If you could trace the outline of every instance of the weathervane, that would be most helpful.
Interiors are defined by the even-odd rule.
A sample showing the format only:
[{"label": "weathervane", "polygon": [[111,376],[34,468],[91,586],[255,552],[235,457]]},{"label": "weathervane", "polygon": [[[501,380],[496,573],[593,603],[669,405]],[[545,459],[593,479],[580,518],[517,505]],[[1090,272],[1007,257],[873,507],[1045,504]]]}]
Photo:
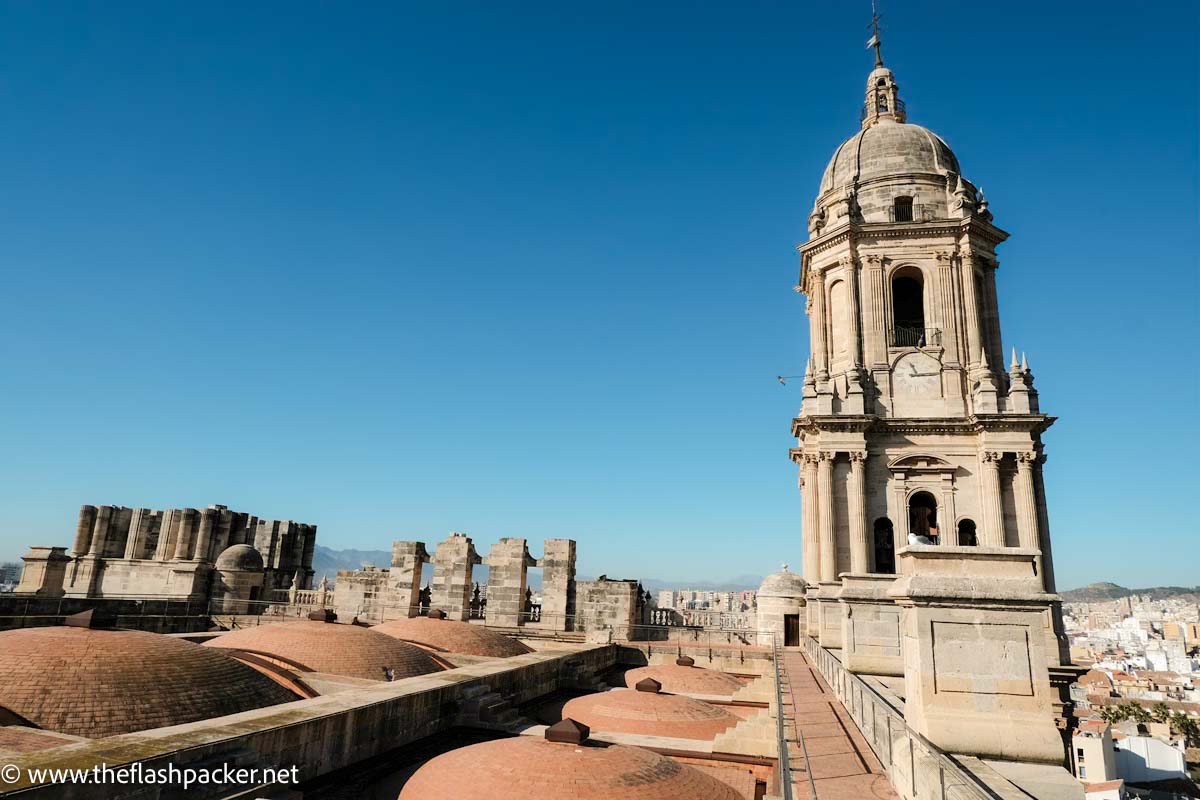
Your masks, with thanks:
[{"label": "weathervane", "polygon": [[872,31],[872,35],[868,41],[866,47],[875,49],[876,59],[875,68],[883,67],[883,61],[881,51],[880,27],[879,23],[881,19],[877,9],[877,0],[872,0],[872,20],[870,26]]}]

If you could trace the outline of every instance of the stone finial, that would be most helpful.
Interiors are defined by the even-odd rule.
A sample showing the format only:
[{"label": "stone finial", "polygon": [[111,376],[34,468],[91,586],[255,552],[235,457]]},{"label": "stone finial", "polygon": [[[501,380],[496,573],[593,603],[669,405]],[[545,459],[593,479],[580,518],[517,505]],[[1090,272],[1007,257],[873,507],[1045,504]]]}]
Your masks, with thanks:
[{"label": "stone finial", "polygon": [[1028,363],[1024,350],[1021,355],[1021,362],[1020,366],[1022,373],[1026,374],[1030,374],[1030,369]]},{"label": "stone finial", "polygon": [[587,725],[570,718],[566,718],[548,727],[545,732],[545,740],[552,742],[579,745],[586,741],[590,734],[590,729]]},{"label": "stone finial", "polygon": [[689,667],[693,667],[695,663],[694,659],[688,656],[681,656],[676,659],[676,665],[681,666]]},{"label": "stone finial", "polygon": [[1015,347],[1013,347],[1011,351],[1010,372],[1016,373],[1019,369],[1019,364]]},{"label": "stone finial", "polygon": [[661,691],[662,683],[652,678],[646,678],[634,684],[637,692],[658,693]]},{"label": "stone finial", "polygon": [[781,571],[784,572],[788,572],[788,566],[787,562],[782,562],[781,567]]}]

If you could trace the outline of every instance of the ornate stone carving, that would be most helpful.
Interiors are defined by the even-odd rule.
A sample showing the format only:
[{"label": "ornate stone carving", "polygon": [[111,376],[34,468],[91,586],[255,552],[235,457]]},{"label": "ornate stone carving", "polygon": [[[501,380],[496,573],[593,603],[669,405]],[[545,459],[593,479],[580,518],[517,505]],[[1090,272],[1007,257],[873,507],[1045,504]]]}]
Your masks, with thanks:
[{"label": "ornate stone carving", "polygon": [[1004,455],[1004,453],[1000,451],[984,451],[981,456],[984,463],[987,464],[994,464],[998,465]]}]

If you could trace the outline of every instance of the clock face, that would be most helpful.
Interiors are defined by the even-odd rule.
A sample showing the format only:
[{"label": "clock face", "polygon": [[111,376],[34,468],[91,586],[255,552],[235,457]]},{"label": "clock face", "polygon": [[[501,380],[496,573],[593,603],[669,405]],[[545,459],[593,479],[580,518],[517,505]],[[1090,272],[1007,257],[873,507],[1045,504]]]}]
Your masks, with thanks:
[{"label": "clock face", "polygon": [[923,353],[913,353],[902,356],[897,362],[893,371],[893,381],[898,393],[913,395],[931,395],[940,393],[941,377],[941,365],[935,358]]}]

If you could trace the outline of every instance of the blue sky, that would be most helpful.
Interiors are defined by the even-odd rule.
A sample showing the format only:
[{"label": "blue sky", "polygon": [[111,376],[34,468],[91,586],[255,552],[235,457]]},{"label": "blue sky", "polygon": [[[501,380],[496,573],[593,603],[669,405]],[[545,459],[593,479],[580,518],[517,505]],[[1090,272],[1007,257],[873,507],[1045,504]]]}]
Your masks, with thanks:
[{"label": "blue sky", "polygon": [[[800,559],[800,502],[787,450],[800,384],[781,387],[773,376],[802,372],[807,336],[795,254],[823,167],[839,142],[855,132],[866,73],[869,3],[577,3],[186,4],[10,3],[0,5],[0,229],[5,290],[0,298],[0,557],[17,557],[31,542],[69,544],[81,502],[165,508],[218,502],[257,514],[315,522],[327,547],[385,548],[394,537],[436,542],[454,528],[485,546],[502,536],[577,538],[582,573],[688,580],[766,572]],[[1028,351],[1045,411],[1062,417],[1047,436],[1047,482],[1060,586],[1106,579],[1133,586],[1197,582],[1196,463],[1197,196],[1197,75],[1194,4],[1162,4],[1136,17],[1118,2],[969,4],[886,3],[884,49],[914,121],[946,138],[1012,238],[1000,250],[999,296],[1006,344]]]}]

